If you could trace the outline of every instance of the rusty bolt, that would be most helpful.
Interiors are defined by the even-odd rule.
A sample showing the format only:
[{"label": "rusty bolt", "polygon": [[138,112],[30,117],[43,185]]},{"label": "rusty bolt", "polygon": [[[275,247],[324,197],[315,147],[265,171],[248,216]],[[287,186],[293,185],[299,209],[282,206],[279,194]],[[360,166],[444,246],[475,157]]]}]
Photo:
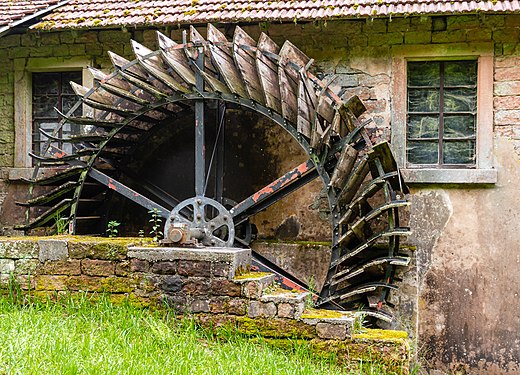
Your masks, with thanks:
[{"label": "rusty bolt", "polygon": [[196,203],[199,205],[202,205],[202,200],[201,199],[197,199]]}]

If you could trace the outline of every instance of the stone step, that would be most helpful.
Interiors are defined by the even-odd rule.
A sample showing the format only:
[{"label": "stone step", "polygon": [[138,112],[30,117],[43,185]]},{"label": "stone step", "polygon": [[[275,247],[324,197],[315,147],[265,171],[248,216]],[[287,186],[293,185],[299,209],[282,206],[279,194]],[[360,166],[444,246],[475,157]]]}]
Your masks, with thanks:
[{"label": "stone step", "polygon": [[260,298],[260,302],[269,304],[270,303],[275,305],[277,309],[277,317],[284,318],[299,319],[305,308],[306,301],[310,294],[309,292],[291,291],[283,289],[279,289],[264,295]]},{"label": "stone step", "polygon": [[306,310],[300,315],[300,319],[306,324],[316,327],[316,332],[319,338],[326,339],[343,340],[350,337],[352,335],[356,321],[362,318],[354,312],[349,312],[333,310],[317,309],[311,308]]},{"label": "stone step", "polygon": [[272,287],[275,283],[275,275],[272,273],[251,271],[247,273],[239,275],[234,277],[233,281],[241,286],[241,296],[251,299],[256,299],[260,298],[264,294],[265,290]]}]

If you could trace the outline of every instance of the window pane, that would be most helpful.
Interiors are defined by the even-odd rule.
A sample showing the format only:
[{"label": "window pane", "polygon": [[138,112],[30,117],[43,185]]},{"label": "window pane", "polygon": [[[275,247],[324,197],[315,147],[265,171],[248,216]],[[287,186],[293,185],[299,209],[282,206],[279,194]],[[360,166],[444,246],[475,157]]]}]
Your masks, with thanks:
[{"label": "window pane", "polygon": [[443,143],[443,160],[445,164],[475,164],[475,141],[451,141]]},{"label": "window pane", "polygon": [[33,95],[52,94],[57,95],[59,91],[60,83],[60,73],[33,73]]},{"label": "window pane", "polygon": [[477,65],[476,61],[459,61],[457,62],[445,62],[444,71],[445,75],[444,82],[444,86],[476,85],[477,81]]},{"label": "window pane", "polygon": [[408,112],[439,112],[439,90],[419,89],[410,89],[408,96]]},{"label": "window pane", "polygon": [[33,117],[37,118],[46,117],[54,118],[57,117],[57,114],[53,107],[58,107],[58,96],[38,96],[33,99]]},{"label": "window pane", "polygon": [[440,83],[440,63],[436,62],[408,62],[408,86],[431,86],[438,87]]},{"label": "window pane", "polygon": [[445,89],[444,94],[444,112],[464,112],[466,111],[471,112],[476,112],[476,89],[470,89],[460,88],[458,89]]},{"label": "window pane", "polygon": [[81,76],[81,72],[67,72],[62,74],[62,93],[65,94],[74,94],[74,92],[70,84],[70,80],[76,83],[81,84],[82,80]]},{"label": "window pane", "polygon": [[475,126],[475,117],[472,115],[453,115],[451,116],[446,116],[444,119],[444,138],[470,137],[476,135]]},{"label": "window pane", "polygon": [[410,115],[408,122],[408,138],[438,138],[438,121],[439,121],[437,116],[415,115]]},{"label": "window pane", "polygon": [[410,163],[415,164],[438,164],[438,142],[434,141],[408,141],[407,144],[407,158]]},{"label": "window pane", "polygon": [[[75,96],[62,96],[62,109],[63,113],[67,114],[68,112],[72,107],[78,100],[79,99]],[[75,111],[74,115],[80,115],[81,113],[81,107],[80,105],[76,111]]]}]

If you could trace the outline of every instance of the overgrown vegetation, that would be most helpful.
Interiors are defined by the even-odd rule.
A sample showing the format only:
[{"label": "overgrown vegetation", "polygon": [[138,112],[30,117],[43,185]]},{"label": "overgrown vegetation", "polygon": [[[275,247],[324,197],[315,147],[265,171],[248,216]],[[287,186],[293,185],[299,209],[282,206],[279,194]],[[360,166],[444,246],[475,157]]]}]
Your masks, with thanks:
[{"label": "overgrown vegetation", "polygon": [[308,346],[297,341],[292,342],[282,350],[273,348],[267,341],[259,337],[252,339],[230,330],[220,330],[216,333],[200,328],[190,318],[178,319],[169,311],[154,311],[137,308],[128,304],[114,305],[104,296],[88,297],[84,294],[77,296],[63,296],[58,303],[50,300],[40,301],[30,300],[21,294],[19,289],[11,286],[5,295],[0,298],[0,331],[2,335],[0,342],[0,374],[154,374],[374,374],[385,374],[376,364],[355,364],[355,369],[340,368],[332,358],[328,360],[316,358]]}]

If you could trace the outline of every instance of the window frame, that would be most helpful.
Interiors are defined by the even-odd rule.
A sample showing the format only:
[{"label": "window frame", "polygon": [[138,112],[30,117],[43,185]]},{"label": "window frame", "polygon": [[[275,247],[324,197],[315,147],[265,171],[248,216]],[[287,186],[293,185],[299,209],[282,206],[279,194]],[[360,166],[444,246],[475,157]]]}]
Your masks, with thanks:
[{"label": "window frame", "polygon": [[[401,45],[392,47],[392,115],[391,141],[396,160],[406,182],[411,183],[454,183],[458,184],[473,183],[497,183],[497,172],[494,167],[493,154],[493,70],[494,48],[492,43],[455,43],[453,44]],[[407,100],[407,69],[408,61],[449,61],[452,60],[477,60],[477,105],[476,128],[476,162],[474,168],[463,167],[459,168],[437,166],[429,167],[417,166],[411,167],[406,164]]]},{"label": "window frame", "polygon": [[80,56],[69,58],[58,57],[40,58],[20,58],[14,60],[14,74],[15,78],[14,89],[15,104],[14,111],[15,142],[14,149],[14,167],[9,169],[9,179],[13,180],[29,177],[32,172],[32,162],[29,152],[33,151],[32,138],[32,129],[33,125],[32,114],[32,73],[49,72],[58,72],[81,71],[82,81],[82,85],[89,87],[93,84],[93,78],[87,69],[91,62],[87,57]]}]

